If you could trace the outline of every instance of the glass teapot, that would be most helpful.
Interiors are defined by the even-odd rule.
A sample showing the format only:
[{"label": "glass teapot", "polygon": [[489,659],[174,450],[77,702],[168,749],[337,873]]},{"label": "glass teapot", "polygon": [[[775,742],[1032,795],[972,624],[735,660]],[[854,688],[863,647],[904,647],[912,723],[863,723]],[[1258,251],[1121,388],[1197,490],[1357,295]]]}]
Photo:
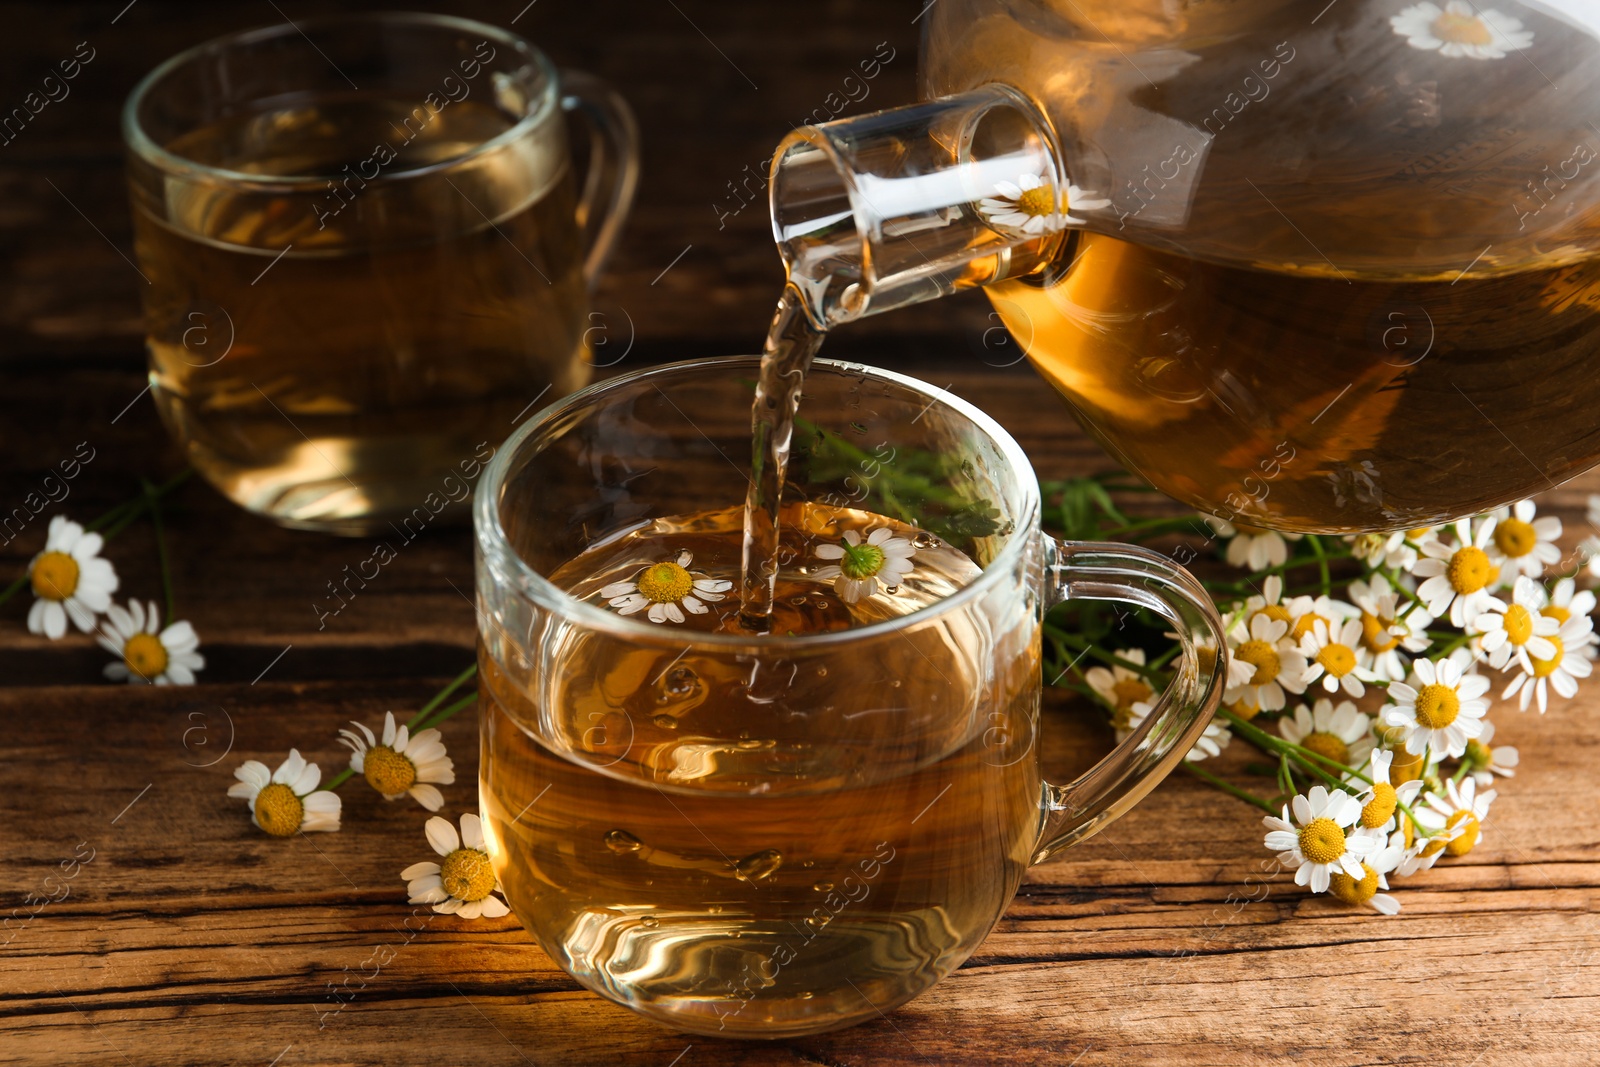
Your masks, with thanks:
[{"label": "glass teapot", "polygon": [[924,8],[923,103],[794,130],[773,155],[770,190],[774,235],[807,315],[818,328],[982,285],[1000,318],[1091,433],[1125,466],[1192,506],[1244,524],[1317,532],[1390,531],[1437,523],[1546,489],[1600,461],[1600,4],[1590,0],[1334,0],[940,0]]}]

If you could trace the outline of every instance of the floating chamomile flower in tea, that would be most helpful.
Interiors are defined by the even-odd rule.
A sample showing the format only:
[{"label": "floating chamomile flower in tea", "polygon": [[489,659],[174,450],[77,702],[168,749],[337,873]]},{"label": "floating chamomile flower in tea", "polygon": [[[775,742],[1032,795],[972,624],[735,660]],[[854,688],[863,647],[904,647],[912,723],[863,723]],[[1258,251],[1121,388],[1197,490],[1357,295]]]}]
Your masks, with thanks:
[{"label": "floating chamomile flower in tea", "polygon": [[1406,8],[1389,19],[1395,33],[1407,38],[1407,44],[1416,49],[1436,52],[1441,56],[1453,58],[1498,59],[1531,46],[1535,34],[1524,29],[1520,20],[1491,8],[1481,8],[1464,0],[1451,0],[1442,7],[1432,2],[1425,2]]},{"label": "floating chamomile flower in tea", "polygon": [[1023,174],[1014,182],[1004,181],[996,184],[994,196],[979,200],[979,212],[993,225],[1001,229],[1029,235],[1049,233],[1071,225],[1082,225],[1085,220],[1071,215],[1072,211],[1093,211],[1109,207],[1110,200],[1069,183],[1064,196],[1064,203],[1060,203],[1053,187],[1037,174]]},{"label": "floating chamomile flower in tea", "polygon": [[914,567],[912,560],[917,550],[911,539],[895,536],[889,527],[879,527],[869,531],[865,539],[855,530],[846,530],[837,544],[820,544],[813,550],[816,557],[830,562],[814,571],[814,576],[820,580],[834,580],[834,592],[847,604],[855,604],[877,593],[881,586],[898,586]]},{"label": "floating chamomile flower in tea", "polygon": [[683,550],[676,559],[656,563],[644,569],[636,578],[608,584],[599,590],[599,595],[623,616],[645,611],[647,619],[654,623],[684,623],[685,613],[704,614],[708,612],[707,602],[721,601],[733,582],[702,575],[698,577],[688,569],[692,561],[692,553]]}]

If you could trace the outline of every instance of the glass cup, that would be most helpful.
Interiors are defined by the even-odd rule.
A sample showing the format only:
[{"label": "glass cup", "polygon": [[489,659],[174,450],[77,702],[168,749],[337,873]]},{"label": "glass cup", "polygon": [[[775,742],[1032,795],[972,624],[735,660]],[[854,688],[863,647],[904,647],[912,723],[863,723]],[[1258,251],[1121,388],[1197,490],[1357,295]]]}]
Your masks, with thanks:
[{"label": "glass cup", "polygon": [[[550,956],[587,988],[676,1029],[729,1037],[780,1038],[852,1025],[907,1002],[963,962],[1003,913],[1027,867],[1090,835],[1130,808],[1174,766],[1208,723],[1221,690],[1213,659],[1196,653],[1222,636],[1213,604],[1192,577],[1163,557],[1137,547],[1057,541],[1041,533],[1038,482],[1022,450],[991,418],[952,395],[897,373],[819,359],[807,376],[785,500],[885,513],[940,536],[983,568],[967,585],[917,611],[860,627],[798,636],[693,631],[570,596],[547,577],[596,544],[659,521],[735,530],[749,475],[750,411],[756,357],[681,362],[603,381],[547,408],[524,423],[488,467],[474,499],[482,736],[480,796],[487,844],[510,906]],[[1090,771],[1062,786],[1043,780],[1038,747],[1042,613],[1070,597],[1138,604],[1169,619],[1183,645],[1182,669],[1139,728]],[[694,568],[736,579],[738,542],[727,551],[696,554]],[[932,462],[948,473],[919,497],[908,490]],[[808,565],[790,553],[785,569]]]},{"label": "glass cup", "polygon": [[[471,20],[422,14],[339,15],[224,36],[167,60],[136,86],[124,109],[136,252],[142,275],[152,392],[162,417],[197,469],[230,499],[283,525],[352,534],[392,525],[409,539],[469,492],[466,482],[537,397],[563,395],[589,381],[590,293],[618,235],[638,178],[635,120],[621,99],[590,75],[556,71],[547,58],[518,36]],[[580,111],[591,128],[587,177],[575,175],[565,115]]]}]

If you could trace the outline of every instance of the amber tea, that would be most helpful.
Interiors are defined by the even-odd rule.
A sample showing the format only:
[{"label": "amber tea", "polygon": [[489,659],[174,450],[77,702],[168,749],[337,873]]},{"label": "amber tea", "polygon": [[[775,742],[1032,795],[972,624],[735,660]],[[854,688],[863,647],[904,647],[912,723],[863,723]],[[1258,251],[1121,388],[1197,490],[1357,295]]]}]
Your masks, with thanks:
[{"label": "amber tea", "polygon": [[[570,170],[560,169],[545,188],[528,188],[477,209],[463,194],[431,182],[384,191],[380,198],[341,171],[370,157],[375,142],[400,143],[389,169],[417,169],[451,159],[512,127],[510,116],[471,99],[447,108],[404,143],[411,104],[396,99],[312,104],[223,120],[167,147],[174,153],[252,174],[319,173],[331,176],[321,215],[280,217],[258,197],[218,189],[177,218],[159,218],[142,205],[135,208],[137,250],[152,289],[147,297],[154,396],[197,468],[236,502],[291,524],[346,527],[406,516],[482,443],[499,444],[517,414],[545,387],[559,395],[584,383],[583,316],[586,300]],[[412,198],[448,196],[447,229],[431,229],[441,210]]]},{"label": "amber tea", "polygon": [[[912,634],[858,659],[830,657],[826,666],[732,665],[723,659],[596,637],[550,651],[560,663],[541,692],[520,692],[485,661],[482,800],[501,881],[512,905],[555,959],[587,985],[644,1011],[703,1032],[773,1037],[841,1024],[906,1001],[950,971],[977,946],[1014,892],[1033,850],[1040,823],[1034,750],[997,747],[996,731],[1030,737],[1037,703],[1037,659],[1032,647],[1004,665],[999,682],[972,671],[969,658]],[[843,631],[903,616],[959,590],[980,572],[971,559],[935,537],[881,516],[809,505],[784,506],[770,627],[790,637]],[[550,576],[574,597],[605,605],[601,589],[688,554],[687,572],[731,581],[739,574],[743,521],[739,508],[655,521],[590,549]],[[913,572],[889,594],[847,605],[816,572],[815,545],[835,541],[840,531],[886,528],[918,545]],[[881,694],[868,720],[825,737],[795,737],[752,713],[778,702],[795,717],[825,717],[828,709],[867,689]],[[906,714],[936,686],[945,688],[944,700],[971,708],[955,729],[913,758],[907,750]],[[526,724],[543,720],[545,730],[576,735],[603,753],[599,769],[579,765],[538,739]],[[738,602],[723,596],[684,620],[693,632],[739,633]],[[603,699],[569,699],[580,690]]]},{"label": "amber tea", "polygon": [[[126,112],[136,249],[142,272],[153,398],[194,467],[231,499],[284,525],[348,533],[465,519],[464,508],[437,517],[446,498],[460,496],[459,474],[500,443],[536,399],[558,397],[587,382],[588,289],[616,234],[634,183],[631,126],[614,94],[580,72],[561,76],[526,42],[489,26],[441,16],[395,14],[320,18],[313,34],[288,25],[218,39],[166,62],[135,89]],[[579,204],[563,111],[584,111],[594,128],[591,175]]]}]

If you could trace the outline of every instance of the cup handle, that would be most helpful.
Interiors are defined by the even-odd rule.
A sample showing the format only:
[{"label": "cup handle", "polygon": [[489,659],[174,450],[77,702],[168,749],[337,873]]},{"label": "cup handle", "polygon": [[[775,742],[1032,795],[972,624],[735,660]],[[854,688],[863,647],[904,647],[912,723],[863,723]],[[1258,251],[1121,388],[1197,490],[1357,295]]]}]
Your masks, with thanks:
[{"label": "cup handle", "polygon": [[1175,676],[1140,727],[1097,764],[1071,783],[1045,785],[1046,819],[1032,862],[1038,863],[1099,831],[1137,803],[1176,766],[1209,724],[1222,695],[1224,678],[1215,655],[1203,662],[1196,652],[1200,642],[1209,639],[1211,649],[1225,648],[1221,620],[1209,595],[1189,572],[1158,553],[1139,547],[1108,543],[1061,541],[1045,538],[1046,607],[1072,599],[1106,600],[1132,604],[1158,613],[1172,623],[1184,651]]},{"label": "cup handle", "polygon": [[603,80],[581,71],[563,70],[560,75],[562,110],[582,113],[590,126],[590,160],[577,210],[577,222],[589,241],[583,269],[588,290],[592,292],[616,244],[636,191],[639,172],[639,139],[636,118],[624,99]]}]

